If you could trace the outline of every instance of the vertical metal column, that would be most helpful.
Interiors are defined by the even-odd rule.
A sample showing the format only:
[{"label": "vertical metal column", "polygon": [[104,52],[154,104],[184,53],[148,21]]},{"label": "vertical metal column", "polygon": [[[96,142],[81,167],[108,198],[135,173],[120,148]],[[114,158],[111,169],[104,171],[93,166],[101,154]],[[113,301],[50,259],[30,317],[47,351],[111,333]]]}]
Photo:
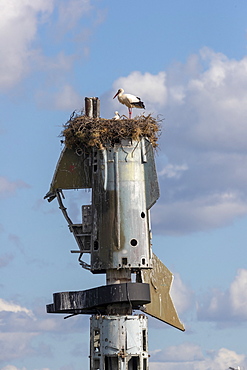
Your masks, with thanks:
[{"label": "vertical metal column", "polygon": [[[173,277],[171,273],[152,252],[150,219],[149,211],[160,196],[152,143],[145,137],[137,140],[119,135],[113,142],[105,140],[101,149],[84,145],[78,151],[65,147],[59,159],[49,191],[45,197],[50,201],[56,198],[79,247],[79,251],[71,251],[79,254],[78,260],[81,266],[95,274],[106,274],[106,285],[82,291],[53,293],[53,304],[47,305],[47,312],[73,315],[78,314],[90,314],[90,370],[148,370],[148,340],[147,317],[143,314],[133,316],[133,310],[140,310],[181,330],[185,330],[178,317],[169,294]],[[92,205],[82,205],[82,224],[73,224],[62,202],[61,189],[87,189],[92,188]],[[105,120],[100,121],[100,102],[97,97],[85,98],[85,109],[86,117],[79,117],[80,126],[84,120],[86,130],[93,130],[93,125],[97,122],[97,135],[101,133],[101,124],[104,129]],[[83,253],[90,253],[90,265],[83,261]],[[111,123],[126,126],[124,120],[118,120]]]},{"label": "vertical metal column", "polygon": [[85,115],[91,118],[98,118],[100,114],[100,99],[99,101],[98,97],[92,97],[90,98],[86,97],[85,100]]},{"label": "vertical metal column", "polygon": [[90,351],[90,370],[148,370],[148,347],[147,338],[148,334],[147,323],[147,317],[144,315],[134,315],[118,316],[114,315],[102,316],[95,315],[91,317],[90,328],[90,336],[91,340]]},{"label": "vertical metal column", "polygon": [[[127,283],[131,282],[131,267],[138,267],[145,259],[145,264],[150,265],[149,242],[149,232],[146,228],[146,220],[142,219],[141,214],[146,212],[144,183],[145,179],[142,164],[142,147],[140,143],[129,140],[123,140],[120,145],[110,146],[102,150],[94,149],[92,155],[93,170],[92,175],[92,237],[91,244],[93,248],[91,254],[91,265],[93,271],[105,271],[107,285]],[[90,321],[90,370],[148,370],[147,320],[147,316],[142,315],[132,316],[132,308],[131,303],[114,303],[107,307],[107,315],[92,315]],[[90,117],[99,117],[99,101],[95,98],[85,98],[86,115]],[[133,225],[131,232],[127,233],[125,223],[133,217],[133,222],[128,222],[128,226]],[[139,215],[140,225],[136,221],[137,214]],[[109,225],[109,219],[114,219],[113,223]],[[124,238],[131,239],[124,244]],[[138,212],[137,200],[140,208]],[[140,196],[144,197],[140,202]]]}]

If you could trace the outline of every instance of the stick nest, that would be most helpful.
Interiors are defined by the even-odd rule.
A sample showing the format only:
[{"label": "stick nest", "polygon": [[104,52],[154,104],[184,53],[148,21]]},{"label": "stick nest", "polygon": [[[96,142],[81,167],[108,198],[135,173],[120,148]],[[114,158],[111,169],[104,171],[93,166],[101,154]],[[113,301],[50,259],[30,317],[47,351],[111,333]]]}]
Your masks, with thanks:
[{"label": "stick nest", "polygon": [[148,138],[154,148],[158,146],[157,142],[160,135],[160,124],[162,120],[153,118],[151,115],[146,116],[142,115],[137,117],[134,119],[118,119],[120,120],[97,118],[91,118],[84,115],[73,116],[73,114],[65,125],[61,135],[65,137],[65,144],[68,148],[76,150],[85,147],[95,147],[101,150],[108,145],[112,146],[117,143],[120,143],[121,139],[131,138],[132,140],[139,141],[144,137]]}]

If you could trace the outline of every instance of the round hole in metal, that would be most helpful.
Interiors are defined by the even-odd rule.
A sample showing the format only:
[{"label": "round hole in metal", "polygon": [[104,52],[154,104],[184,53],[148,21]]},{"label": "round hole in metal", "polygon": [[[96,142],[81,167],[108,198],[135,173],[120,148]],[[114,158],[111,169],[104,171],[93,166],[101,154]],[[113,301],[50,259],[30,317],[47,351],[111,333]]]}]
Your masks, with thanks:
[{"label": "round hole in metal", "polygon": [[130,243],[132,247],[133,246],[137,246],[138,242],[136,239],[131,239]]}]

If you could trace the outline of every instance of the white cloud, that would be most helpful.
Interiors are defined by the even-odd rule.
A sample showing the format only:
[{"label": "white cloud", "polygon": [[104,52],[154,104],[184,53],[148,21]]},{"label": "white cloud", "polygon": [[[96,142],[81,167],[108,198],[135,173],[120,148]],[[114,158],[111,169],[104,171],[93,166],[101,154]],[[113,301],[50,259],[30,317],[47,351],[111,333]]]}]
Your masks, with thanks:
[{"label": "white cloud", "polygon": [[[154,109],[165,118],[163,132],[159,141],[161,151],[166,155],[165,162],[163,157],[158,155],[156,159],[160,182],[161,197],[158,204],[153,209],[153,225],[160,233],[179,234],[205,230],[222,227],[247,214],[247,199],[246,195],[247,179],[247,174],[245,170],[247,159],[247,148],[246,144],[247,130],[246,118],[247,114],[247,56],[240,60],[231,60],[224,55],[205,48],[196,56],[191,56],[186,64],[175,64],[169,69],[154,75],[148,73],[132,72],[128,77],[122,77],[114,82],[114,88],[124,87],[129,93],[135,93],[143,99],[149,109]],[[157,223],[162,218],[162,229]]]},{"label": "white cloud", "polygon": [[247,270],[245,269],[239,269],[237,275],[231,285],[229,290],[230,302],[231,300],[232,313],[234,317],[243,318],[241,319],[247,320]]},{"label": "white cloud", "polygon": [[84,326],[87,321],[84,316],[76,317],[72,322],[68,320],[64,321],[61,315],[61,319],[59,320],[53,315],[45,313],[45,303],[43,307],[37,307],[33,310],[27,308],[17,304],[11,301],[7,301],[3,299],[0,299],[0,321],[1,331],[4,332],[33,333],[40,334],[43,332],[51,332],[55,333],[62,332],[73,332],[81,330],[81,327]]},{"label": "white cloud", "polygon": [[23,188],[29,188],[29,185],[24,182],[21,180],[11,181],[6,178],[7,177],[0,176],[0,197],[6,197],[15,194],[16,190]]},{"label": "white cloud", "polygon": [[58,20],[59,28],[65,32],[66,31],[71,29],[75,27],[80,18],[85,15],[92,10],[91,0],[68,0],[66,1],[61,1],[58,5],[58,10],[59,16]]},{"label": "white cloud", "polygon": [[33,318],[34,318],[34,316],[31,310],[29,310],[26,308],[16,304],[12,302],[9,302],[5,300],[0,298],[0,312],[4,311],[8,312],[12,312],[16,313],[19,312],[23,312],[27,314],[29,316]]},{"label": "white cloud", "polygon": [[82,108],[84,103],[82,97],[77,93],[76,92],[71,85],[64,85],[61,90],[54,98],[54,106],[56,109],[65,110],[73,110]]},{"label": "white cloud", "polygon": [[[89,51],[88,42],[92,33],[98,25],[103,19],[101,11],[92,6],[91,0],[11,0],[0,2],[0,47],[3,52],[0,61],[0,89],[4,89],[5,93],[7,88],[12,88],[31,72],[35,70],[45,74],[39,79],[44,82],[44,89],[51,85],[58,86],[65,83],[66,80],[70,75],[76,59],[88,56]],[[88,18],[87,26],[79,23],[84,16]],[[46,38],[42,38],[39,33],[41,26],[43,31],[47,33]],[[68,49],[68,38],[70,47]]]},{"label": "white cloud", "polygon": [[184,343],[177,346],[171,346],[165,349],[161,350],[156,350],[154,354],[151,353],[151,358],[156,362],[177,362],[177,361],[181,362],[196,361],[201,360],[203,359],[203,355],[201,349],[198,345],[196,345],[189,343]]},{"label": "white cloud", "polygon": [[[157,232],[165,233],[170,235],[191,233],[198,230],[203,231],[210,229],[222,227],[231,223],[233,219],[240,216],[244,216],[247,212],[247,202],[245,202],[236,194],[227,193],[207,195],[202,196],[198,195],[193,198],[193,196],[183,199],[174,199],[176,196],[176,192],[182,189],[171,189],[175,191],[172,195],[173,199],[154,206],[154,209],[152,213],[152,222]],[[164,187],[164,191],[168,192],[170,190]]]},{"label": "white cloud", "polygon": [[[180,87],[183,91],[183,104],[177,104],[176,100],[170,100],[169,110],[176,119],[180,118],[180,122],[176,122],[183,136],[180,144],[193,145],[194,149],[222,151],[229,150],[242,151],[246,152],[245,138],[247,133],[247,127],[245,118],[247,111],[247,56],[239,61],[229,59],[224,55],[205,48],[201,52],[199,57],[202,64],[206,65],[203,71],[195,76],[192,72],[185,83],[182,79]],[[168,94],[169,96],[170,89],[174,88],[172,77],[169,81]],[[181,134],[178,130],[177,135]],[[179,83],[175,81],[176,86]]]},{"label": "white cloud", "polygon": [[[16,366],[12,365],[7,365],[2,368],[0,370],[27,370],[27,369],[26,367],[18,368]],[[42,369],[38,369],[40,370],[51,370],[48,368],[40,368]],[[37,370],[37,369],[33,369],[36,370]]]},{"label": "white cloud", "polygon": [[169,178],[175,178],[177,179],[181,177],[183,172],[188,170],[188,166],[186,164],[180,165],[167,164],[163,169],[158,172],[159,177],[160,176],[163,176]]},{"label": "white cloud", "polygon": [[140,97],[148,107],[152,107],[153,105],[164,106],[167,100],[166,74],[166,73],[162,71],[156,75],[153,75],[147,72],[142,74],[136,70],[126,77],[121,77],[114,82],[113,87],[116,92],[119,88],[123,88],[126,92]]},{"label": "white cloud", "polygon": [[34,354],[34,349],[33,351],[30,341],[38,334],[34,333],[25,333],[13,332],[11,333],[0,333],[0,349],[1,347],[0,356],[0,360],[3,361],[8,361],[17,358],[25,357]]},{"label": "white cloud", "polygon": [[[227,58],[224,54],[218,53],[204,47],[198,54],[190,56],[185,64],[177,63],[167,70],[154,75],[148,73],[133,72],[127,76],[120,78],[113,83],[114,90],[123,87],[127,92],[136,94],[142,98],[150,112],[160,114],[164,117],[162,134],[159,140],[161,152],[166,155],[165,159],[158,153],[156,160],[160,183],[161,197],[158,204],[152,209],[153,219],[152,226],[162,233],[179,234],[206,230],[222,227],[247,214],[247,199],[246,195],[247,179],[247,174],[245,170],[247,159],[247,148],[246,144],[247,130],[246,118],[247,114],[247,57],[237,60]],[[121,112],[125,113],[125,107],[120,106]],[[162,228],[158,222],[162,218]]]},{"label": "white cloud", "polygon": [[190,288],[183,282],[179,274],[175,272],[173,282],[171,290],[171,296],[174,303],[174,305],[176,309],[179,314],[183,313],[193,306],[194,306],[194,294]]},{"label": "white cloud", "polygon": [[32,56],[33,51],[32,47],[32,43],[36,36],[38,25],[40,22],[44,21],[44,17],[50,14],[53,8],[53,0],[8,0],[10,1],[0,3],[0,47],[3,52],[2,53],[0,64],[0,88],[6,88],[11,87],[20,80],[28,72],[29,61]]},{"label": "white cloud", "polygon": [[186,343],[181,345],[169,347],[167,349],[154,351],[153,356],[151,352],[150,370],[216,370],[214,369],[225,370],[229,368],[229,366],[235,367],[240,366],[241,369],[247,366],[247,358],[246,356],[225,348],[222,348],[216,351],[208,351],[206,356],[204,356],[199,346],[191,343]]},{"label": "white cloud", "polygon": [[224,322],[225,326],[227,322],[232,322],[236,321],[239,322],[247,320],[247,269],[239,269],[236,276],[234,280],[226,291],[214,290],[213,291],[198,308],[198,316],[199,320]]},{"label": "white cloud", "polygon": [[7,365],[2,368],[0,369],[3,370],[26,370],[26,368],[25,367],[21,368],[17,368],[16,366],[12,365]]},{"label": "white cloud", "polygon": [[63,320],[62,314],[60,318],[45,313],[45,304],[41,307],[37,307],[32,310],[17,304],[13,302],[0,299],[0,349],[0,361],[10,361],[14,359],[23,358],[33,356],[51,357],[52,353],[52,349],[43,336],[47,333],[55,335],[56,334],[61,335],[61,333],[67,333],[81,332],[83,327],[88,327],[88,319],[85,317],[77,317],[72,320]]}]

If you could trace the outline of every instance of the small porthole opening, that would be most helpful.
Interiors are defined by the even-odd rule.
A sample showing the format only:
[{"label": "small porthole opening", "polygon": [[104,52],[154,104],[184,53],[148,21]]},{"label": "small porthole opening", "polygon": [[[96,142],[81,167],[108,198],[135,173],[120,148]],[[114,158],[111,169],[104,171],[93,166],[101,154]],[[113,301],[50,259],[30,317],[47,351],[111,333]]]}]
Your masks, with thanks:
[{"label": "small porthole opening", "polygon": [[145,218],[145,213],[143,212],[141,212],[141,218]]},{"label": "small porthole opening", "polygon": [[137,246],[138,242],[136,239],[131,239],[130,243],[132,247],[133,246]]}]

